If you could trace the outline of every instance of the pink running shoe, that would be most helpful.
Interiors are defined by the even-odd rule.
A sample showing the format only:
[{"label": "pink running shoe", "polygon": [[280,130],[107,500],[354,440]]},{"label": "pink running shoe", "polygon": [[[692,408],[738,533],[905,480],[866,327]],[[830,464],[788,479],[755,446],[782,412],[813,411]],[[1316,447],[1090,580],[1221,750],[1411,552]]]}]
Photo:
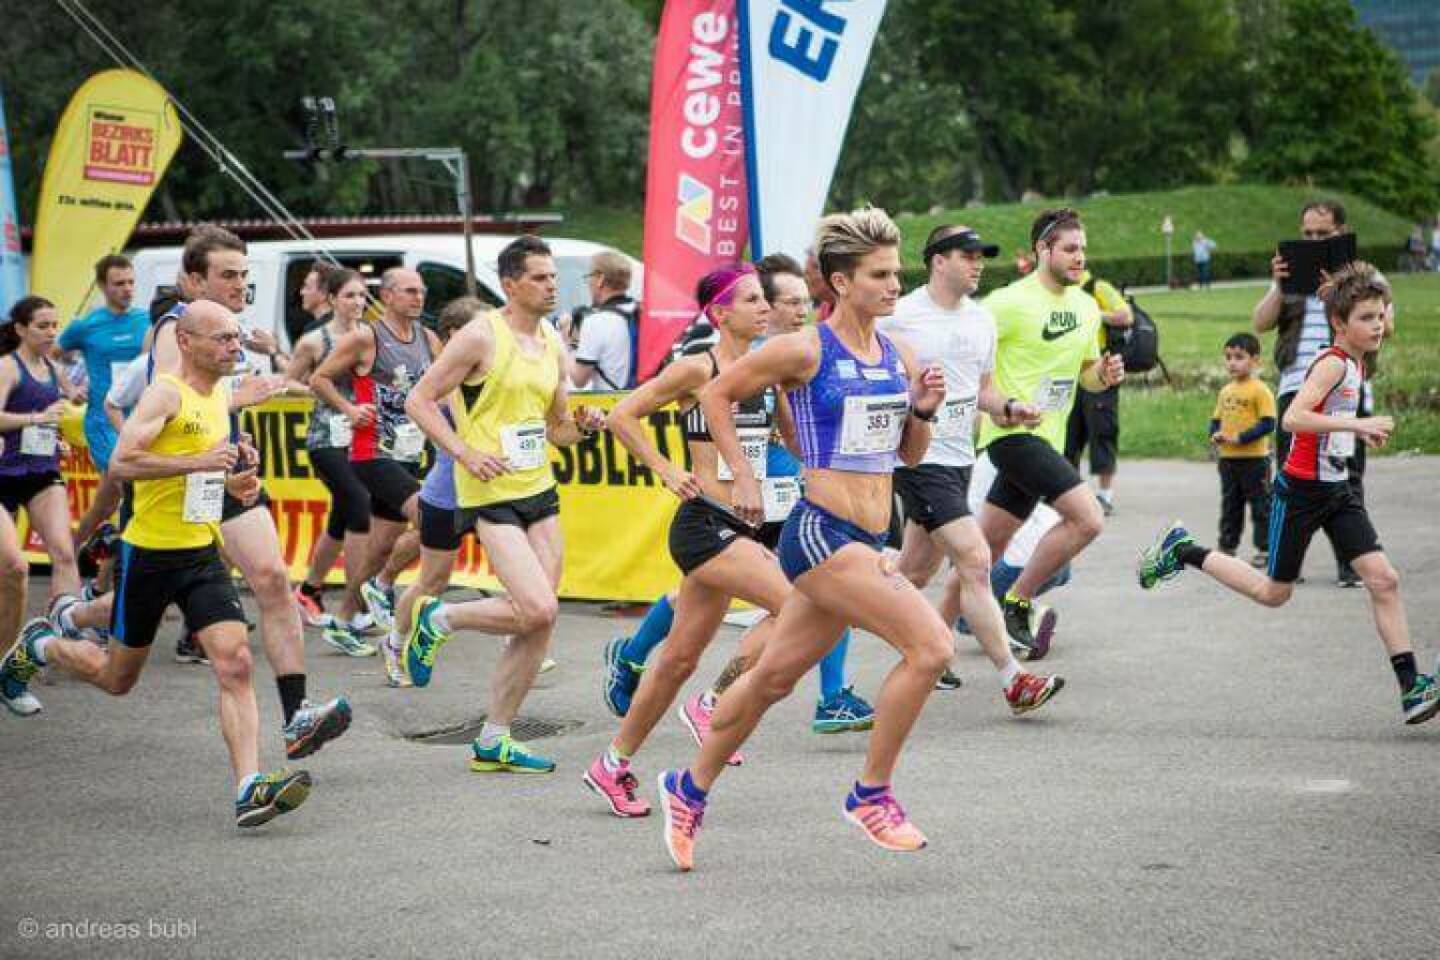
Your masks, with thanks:
[{"label": "pink running shoe", "polygon": [[628,760],[614,773],[606,769],[603,756],[596,758],[582,778],[584,783],[592,790],[606,800],[613,814],[618,817],[627,818],[649,816],[650,804],[636,796],[638,781],[630,770]]},{"label": "pink running shoe", "polygon": [[[710,733],[713,708],[705,705],[702,694],[697,694],[683,701],[677,711],[679,717],[699,746],[703,746],[704,740]],[[727,759],[727,766],[741,766],[745,760],[742,753],[737,750]]]},{"label": "pink running shoe", "polygon": [[657,778],[661,808],[663,813],[664,836],[667,849],[673,861],[681,871],[690,871],[693,867],[693,851],[695,839],[703,820],[705,803],[692,803],[681,794],[679,783],[680,771],[663,771]]},{"label": "pink running shoe", "polygon": [[883,794],[862,802],[852,791],[845,801],[844,814],[846,818],[864,830],[869,838],[881,848],[895,852],[915,852],[927,845],[927,839],[909,820],[904,810],[888,789]]}]

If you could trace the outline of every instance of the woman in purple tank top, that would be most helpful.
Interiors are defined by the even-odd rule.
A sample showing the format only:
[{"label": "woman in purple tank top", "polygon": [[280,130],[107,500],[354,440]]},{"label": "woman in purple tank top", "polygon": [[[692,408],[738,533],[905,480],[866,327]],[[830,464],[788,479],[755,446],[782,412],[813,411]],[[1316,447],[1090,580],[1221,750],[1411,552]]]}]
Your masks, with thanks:
[{"label": "woman in purple tank top", "polygon": [[804,462],[805,496],[787,518],[779,547],[781,565],[795,587],[779,614],[777,629],[754,666],[719,699],[709,733],[692,768],[660,774],[666,847],[679,868],[689,870],[709,789],[770,706],[786,696],[852,624],[881,636],[902,655],[882,686],[865,765],[841,811],[883,849],[914,852],[927,843],[891,793],[890,782],[903,742],[953,651],[952,632],[920,592],[885,561],[879,550],[889,526],[894,465],[919,463],[930,443],[930,425],[944,396],[944,378],[938,367],[920,368],[908,349],[875,331],[876,318],[892,313],[900,292],[899,231],[884,212],[874,208],[826,217],[820,224],[815,249],[824,279],[836,295],[836,308],[824,325],[775,339],[722,370],[699,398],[714,444],[735,475],[731,496],[737,513],[754,524],[762,517],[762,492],[741,447],[732,410],[735,402],[773,386],[787,391]]},{"label": "woman in purple tank top", "polygon": [[47,359],[60,333],[56,311],[49,301],[31,295],[14,304],[7,324],[0,328],[0,460],[0,504],[13,520],[25,508],[31,525],[44,544],[52,564],[51,595],[79,594],[80,584],[71,532],[68,497],[60,472],[60,422],[65,401],[73,391],[64,374]]}]

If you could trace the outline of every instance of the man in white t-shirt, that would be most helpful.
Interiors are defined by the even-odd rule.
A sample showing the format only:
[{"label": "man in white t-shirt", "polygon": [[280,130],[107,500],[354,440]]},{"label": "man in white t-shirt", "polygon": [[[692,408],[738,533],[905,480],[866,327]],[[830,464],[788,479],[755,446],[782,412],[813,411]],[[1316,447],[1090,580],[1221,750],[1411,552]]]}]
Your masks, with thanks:
[{"label": "man in white t-shirt", "polygon": [[629,259],[618,253],[603,251],[594,255],[587,278],[594,308],[581,319],[577,346],[569,366],[569,378],[577,391],[627,390],[633,386],[633,369],[635,358],[635,333],[638,305],[628,294],[632,275]]},{"label": "man in white t-shirt", "polygon": [[984,243],[976,231],[958,225],[938,227],[930,234],[923,254],[930,275],[926,285],[901,298],[893,315],[879,320],[878,330],[910,347],[921,365],[942,367],[947,394],[937,413],[929,449],[920,464],[895,469],[894,483],[907,515],[899,571],[921,588],[937,573],[942,559],[949,559],[953,569],[939,604],[940,617],[952,625],[962,613],[1000,675],[1002,691],[1017,716],[1040,707],[1063,686],[1063,679],[1024,672],[1009,647],[1001,610],[990,588],[990,551],[967,503],[970,474],[975,458],[975,415],[980,410],[1004,426],[1040,421],[1040,412],[1031,403],[1005,399],[992,386],[996,339],[995,323],[986,309],[971,299],[984,268],[984,258],[998,255],[997,246]]}]

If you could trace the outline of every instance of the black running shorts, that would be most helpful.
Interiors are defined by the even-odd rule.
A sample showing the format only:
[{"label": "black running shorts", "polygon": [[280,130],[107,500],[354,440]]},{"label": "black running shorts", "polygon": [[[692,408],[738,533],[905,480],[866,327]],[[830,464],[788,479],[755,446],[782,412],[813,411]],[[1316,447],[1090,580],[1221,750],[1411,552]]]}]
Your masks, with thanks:
[{"label": "black running shorts", "polygon": [[53,471],[15,476],[0,476],[0,504],[13,517],[37,495],[53,486],[63,486],[63,481],[60,475]]},{"label": "black running shorts", "polygon": [[986,449],[997,471],[997,475],[986,498],[988,502],[1019,519],[1027,519],[1039,501],[1051,503],[1084,482],[1075,468],[1043,438],[1030,434],[1010,434],[994,440]]},{"label": "black running shorts", "polygon": [[459,549],[466,534],[471,532],[473,528],[457,528],[456,511],[431,504],[422,496],[419,501],[419,531],[421,546],[426,549],[440,551],[455,551]]},{"label": "black running shorts", "polygon": [[1327,483],[1294,478],[1282,473],[1275,481],[1270,520],[1268,577],[1277,582],[1292,583],[1299,578],[1307,549],[1315,532],[1323,529],[1331,541],[1337,560],[1347,565],[1357,557],[1383,549],[1361,499],[1349,482]]},{"label": "black running shorts", "polygon": [[187,630],[194,633],[219,622],[245,622],[240,600],[232,579],[215,546],[170,550],[154,550],[122,543],[116,575],[116,597],[111,616],[111,633],[116,641],[130,648],[144,648],[151,644],[166,610],[173,603],[181,609]]},{"label": "black running shorts", "polygon": [[553,487],[539,494],[477,507],[459,508],[455,513],[455,528],[461,532],[474,529],[477,523],[481,522],[498,525],[509,525],[526,529],[550,517],[557,516],[561,508],[557,489]]},{"label": "black running shorts", "polygon": [[369,494],[372,515],[376,518],[395,523],[406,523],[408,519],[404,512],[404,505],[420,491],[419,466],[382,458],[363,461],[352,461],[351,465],[355,475]]},{"label": "black running shorts", "polygon": [[957,519],[969,516],[968,494],[971,468],[922,463],[913,467],[899,467],[894,472],[894,485],[902,503],[905,520],[921,525],[928,534]]},{"label": "black running shorts", "polygon": [[701,499],[686,500],[678,509],[669,528],[668,543],[672,559],[684,574],[688,574],[724,551],[736,541],[737,537],[755,538],[755,531],[734,515],[715,508]]},{"label": "black running shorts", "polygon": [[331,505],[326,530],[331,539],[342,540],[347,532],[362,534],[369,532],[371,516],[370,495],[355,475],[347,448],[329,448],[306,449],[312,468],[331,495]]}]

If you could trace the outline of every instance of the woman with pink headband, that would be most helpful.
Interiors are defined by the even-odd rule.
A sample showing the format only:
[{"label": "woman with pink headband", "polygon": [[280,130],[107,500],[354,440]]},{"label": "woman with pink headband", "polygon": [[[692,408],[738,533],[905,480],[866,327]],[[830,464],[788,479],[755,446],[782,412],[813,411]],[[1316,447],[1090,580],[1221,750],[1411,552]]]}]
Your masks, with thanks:
[{"label": "woman with pink headband", "polygon": [[[775,614],[791,590],[774,555],[755,539],[758,530],[730,511],[732,474],[715,450],[699,400],[700,392],[721,372],[749,352],[753,342],[765,333],[769,306],[753,266],[736,264],[712,271],[699,284],[700,306],[720,336],[715,346],[703,353],[680,358],[617,404],[608,420],[610,431],[682,501],[669,530],[669,548],[684,577],[678,590],[676,619],[657,660],[645,672],[612,743],[590,766],[583,780],[621,817],[646,816],[650,805],[636,796],[637,783],[629,762],[689,678],[735,597]],[[789,444],[794,445],[791,417],[784,398],[769,389],[736,404],[735,421],[753,468],[763,476],[769,438],[776,423]],[[769,615],[742,636],[740,650],[712,689],[681,704],[680,716],[699,744],[708,735],[714,698],[758,656],[775,624]],[[684,411],[683,428],[693,472],[671,462],[656,447],[645,419],[673,402]]]}]

